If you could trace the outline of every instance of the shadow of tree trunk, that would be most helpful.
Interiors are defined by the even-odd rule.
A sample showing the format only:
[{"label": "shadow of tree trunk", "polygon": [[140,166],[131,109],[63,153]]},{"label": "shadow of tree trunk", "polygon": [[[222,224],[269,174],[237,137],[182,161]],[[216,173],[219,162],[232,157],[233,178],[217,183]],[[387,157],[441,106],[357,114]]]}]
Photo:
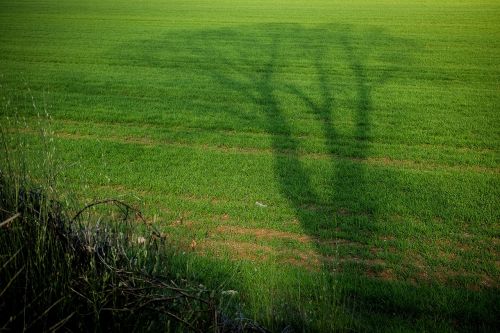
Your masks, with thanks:
[{"label": "shadow of tree trunk", "polygon": [[[362,44],[354,45],[349,28],[328,26],[316,29],[308,29],[293,25],[269,25],[259,30],[260,38],[244,36],[247,43],[265,51],[262,62],[248,62],[250,50],[236,46],[228,48],[228,44],[242,38],[237,32],[229,30],[206,32],[204,36],[209,41],[215,37],[222,38],[213,44],[207,43],[206,56],[215,59],[222,59],[223,69],[209,70],[209,75],[226,90],[236,92],[259,107],[264,115],[266,132],[270,134],[274,157],[275,175],[283,196],[294,210],[304,232],[319,243],[335,238],[336,216],[361,213],[363,221],[370,221],[376,212],[376,201],[365,200],[370,189],[366,181],[363,160],[367,157],[371,134],[372,90],[374,84],[381,85],[390,78],[390,70],[376,80],[370,80],[364,61],[370,56],[371,46]],[[330,159],[331,171],[321,182],[321,186],[327,188],[328,197],[318,194],[300,151],[300,142],[295,133],[277,94],[289,94],[302,103],[306,112],[312,113],[322,129],[325,145]],[[282,74],[283,49],[290,44],[297,46],[311,62],[319,91],[318,95],[311,94],[309,90],[275,77]],[[335,85],[340,86],[346,82],[333,82],[331,75],[334,66],[347,65],[352,74],[352,83],[355,89],[355,100],[352,105],[353,123],[349,133],[340,135],[336,125],[343,119],[334,119],[335,109]],[[335,263],[330,251],[323,252],[323,246],[317,246],[317,252],[329,266]],[[330,48],[340,46],[343,58],[330,59]],[[381,31],[375,31],[368,37],[374,40],[384,39]],[[303,42],[313,37],[323,42],[318,45],[308,45]],[[262,38],[270,38],[263,46]]]}]

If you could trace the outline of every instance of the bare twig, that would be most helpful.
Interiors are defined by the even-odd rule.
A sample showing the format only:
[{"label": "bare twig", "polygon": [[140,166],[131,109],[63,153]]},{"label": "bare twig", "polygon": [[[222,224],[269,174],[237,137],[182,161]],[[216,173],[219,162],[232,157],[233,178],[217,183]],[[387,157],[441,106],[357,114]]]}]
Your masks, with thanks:
[{"label": "bare twig", "polygon": [[35,303],[49,288],[45,288],[35,297],[33,299],[29,304],[24,306],[16,315],[10,317],[8,321],[4,324],[4,326],[0,328],[0,332],[3,331],[7,330],[7,325],[8,327],[9,323],[14,321],[22,314],[26,312],[26,310],[30,309]]},{"label": "bare twig", "polygon": [[0,294],[0,299],[4,293],[8,290],[10,286],[18,276],[25,268],[25,265],[17,272],[16,273],[7,284],[4,289]]},{"label": "bare twig", "polygon": [[137,216],[145,223],[146,223],[146,221],[142,214],[139,210],[120,200],[110,198],[112,199],[105,199],[93,202],[87,205],[75,214],[71,221],[73,222],[79,218],[81,214],[90,208],[99,205],[113,204],[121,208],[126,208],[125,215],[128,216],[128,210],[136,212]]},{"label": "bare twig", "polygon": [[11,256],[10,257],[3,265],[0,269],[0,271],[4,269],[15,257],[19,254],[23,247],[22,247]]},{"label": "bare twig", "polygon": [[19,212],[17,213],[11,217],[1,223],[0,224],[0,228],[7,227],[9,223],[10,224],[13,221],[20,216],[22,215]]},{"label": "bare twig", "polygon": [[64,296],[60,298],[44,311],[37,319],[33,321],[27,329],[28,330],[32,327],[40,320],[45,316],[58,304],[66,298],[65,296]]},{"label": "bare twig", "polygon": [[203,332],[202,330],[198,329],[197,329],[188,322],[180,317],[166,310],[164,310],[160,312],[162,312],[168,316],[173,318],[182,323],[186,326],[190,328],[192,330],[198,332]]},{"label": "bare twig", "polygon": [[72,312],[70,315],[60,321],[49,328],[50,333],[51,332],[54,332],[58,330],[59,328],[63,327],[65,323],[71,319],[76,313],[77,312]]}]

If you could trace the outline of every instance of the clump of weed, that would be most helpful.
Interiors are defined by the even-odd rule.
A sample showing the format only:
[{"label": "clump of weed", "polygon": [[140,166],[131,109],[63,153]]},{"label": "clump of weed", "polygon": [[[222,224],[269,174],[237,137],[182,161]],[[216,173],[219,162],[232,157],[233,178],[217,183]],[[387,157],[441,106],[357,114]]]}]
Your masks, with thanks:
[{"label": "clump of weed", "polygon": [[17,131],[11,132],[1,127],[3,157],[0,161],[0,330],[13,331],[147,331],[163,331],[266,332],[253,322],[230,318],[220,311],[224,293],[220,290],[209,289],[201,284],[181,278],[169,270],[169,262],[172,255],[167,238],[145,219],[137,208],[117,199],[107,199],[93,202],[79,209],[74,209],[62,200],[56,190],[55,173],[45,169],[54,167],[49,159],[54,159],[54,153],[44,156],[44,163],[39,163],[27,157],[29,150],[37,151],[41,145],[27,143]]}]

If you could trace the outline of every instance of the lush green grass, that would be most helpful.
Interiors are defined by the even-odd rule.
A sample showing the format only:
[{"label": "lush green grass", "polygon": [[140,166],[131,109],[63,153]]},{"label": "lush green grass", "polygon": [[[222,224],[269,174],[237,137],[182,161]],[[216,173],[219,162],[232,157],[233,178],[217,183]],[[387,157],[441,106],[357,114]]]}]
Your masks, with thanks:
[{"label": "lush green grass", "polygon": [[3,101],[2,122],[18,113],[31,125],[48,109],[65,186],[88,198],[123,195],[140,197],[147,215],[190,251],[188,261],[180,260],[179,268],[207,281],[225,279],[241,292],[244,313],[277,330],[289,325],[307,330],[353,329],[360,330],[459,330],[480,323],[485,330],[498,324],[500,257],[500,164],[499,146],[500,4],[496,1],[326,1],[213,1],[48,1],[30,2],[1,0],[0,5],[0,67]]}]

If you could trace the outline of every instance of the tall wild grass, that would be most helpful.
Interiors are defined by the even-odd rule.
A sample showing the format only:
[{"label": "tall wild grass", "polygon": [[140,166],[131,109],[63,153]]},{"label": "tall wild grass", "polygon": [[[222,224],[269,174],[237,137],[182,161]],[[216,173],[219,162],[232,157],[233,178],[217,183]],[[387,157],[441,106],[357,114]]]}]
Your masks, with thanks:
[{"label": "tall wild grass", "polygon": [[0,180],[0,331],[48,331],[193,331],[214,332],[247,331],[261,332],[266,331],[250,321],[232,320],[221,311],[224,290],[210,290],[195,281],[189,281],[172,272],[169,263],[174,255],[166,238],[147,221],[138,210],[127,203],[114,199],[105,199],[83,206],[68,202],[57,190],[56,153],[49,134],[42,122],[34,143],[33,136],[22,135],[35,130],[26,128],[17,117],[1,127]]}]

